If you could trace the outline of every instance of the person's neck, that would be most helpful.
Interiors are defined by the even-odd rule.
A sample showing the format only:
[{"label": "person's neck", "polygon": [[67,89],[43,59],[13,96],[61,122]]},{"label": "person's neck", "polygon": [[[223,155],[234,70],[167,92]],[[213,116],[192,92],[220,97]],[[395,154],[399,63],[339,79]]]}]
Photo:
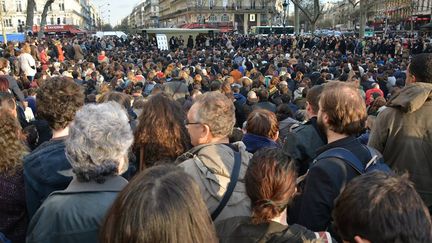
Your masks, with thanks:
[{"label": "person's neck", "polygon": [[65,127],[67,128],[57,130],[53,130],[53,135],[52,137],[53,139],[67,136],[69,135],[69,126]]},{"label": "person's neck", "polygon": [[331,143],[347,137],[349,136],[345,134],[343,134],[335,133],[335,132],[328,130],[327,131],[327,136],[328,144],[330,144]]},{"label": "person's neck", "polygon": [[287,222],[287,217],[286,208],[282,213],[275,217],[271,219],[271,221],[279,223],[283,225],[288,225]]},{"label": "person's neck", "polygon": [[225,144],[229,143],[229,138],[225,137],[213,137],[215,138],[211,138],[208,143],[217,144]]}]

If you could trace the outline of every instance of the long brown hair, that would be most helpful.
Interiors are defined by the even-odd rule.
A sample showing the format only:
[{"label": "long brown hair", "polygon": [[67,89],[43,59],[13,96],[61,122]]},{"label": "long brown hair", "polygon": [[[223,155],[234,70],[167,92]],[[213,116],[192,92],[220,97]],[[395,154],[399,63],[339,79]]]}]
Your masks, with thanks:
[{"label": "long brown hair", "polygon": [[186,119],[186,115],[179,103],[164,94],[160,93],[153,96],[146,102],[138,119],[138,125],[135,131],[135,142],[134,149],[140,153],[140,170],[153,165],[155,161],[166,160],[174,160],[180,155],[187,151],[191,147],[189,135],[186,128],[182,122]]},{"label": "long brown hair", "polygon": [[21,132],[21,127],[17,119],[13,115],[10,111],[4,108],[0,108],[0,174],[7,175],[12,175],[22,168],[22,162],[24,155],[28,152],[23,142],[25,138]]},{"label": "long brown hair", "polygon": [[286,208],[289,203],[294,196],[296,185],[296,173],[294,161],[288,156],[283,153],[280,149],[272,148],[264,148],[257,151],[251,160],[245,176],[246,190],[247,194],[251,200],[252,216],[252,223],[257,224],[269,222],[273,218],[281,214]]},{"label": "long brown hair", "polygon": [[100,236],[100,241],[104,243],[152,243],[156,242],[167,243],[171,242],[206,243],[217,243],[217,237],[206,206],[203,200],[198,186],[191,177],[178,167],[171,165],[162,165],[153,167],[137,175],[125,188],[118,196],[111,208],[108,212],[103,225]]}]

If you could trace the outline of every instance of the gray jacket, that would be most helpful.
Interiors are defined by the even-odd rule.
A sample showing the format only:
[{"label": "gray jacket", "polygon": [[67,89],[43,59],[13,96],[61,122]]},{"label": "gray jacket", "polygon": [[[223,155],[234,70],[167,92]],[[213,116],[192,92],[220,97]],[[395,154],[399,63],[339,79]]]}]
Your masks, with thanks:
[{"label": "gray jacket", "polygon": [[[234,153],[232,148],[224,144],[206,144],[197,146],[179,157],[177,162],[181,162],[180,167],[184,168],[185,172],[192,176],[198,184],[201,190],[202,195],[207,206],[210,214],[217,208],[225,192],[230,181],[231,172],[234,164]],[[235,149],[241,153],[242,162],[240,170],[239,179],[232,195],[227,204],[215,221],[219,221],[228,218],[236,216],[251,216],[251,209],[250,200],[246,194],[244,178],[250,159],[252,155],[246,151],[245,145],[241,142],[231,144]]]},{"label": "gray jacket", "polygon": [[128,183],[123,177],[115,176],[107,179],[102,185],[95,182],[79,182],[74,178],[70,184],[65,190],[53,192],[42,205],[33,217],[29,225],[26,241],[28,243],[37,243],[41,242],[48,243],[55,243],[59,242],[66,243],[72,243],[76,242],[83,243],[98,242],[98,236],[99,230],[106,213],[114,201],[117,195]]}]

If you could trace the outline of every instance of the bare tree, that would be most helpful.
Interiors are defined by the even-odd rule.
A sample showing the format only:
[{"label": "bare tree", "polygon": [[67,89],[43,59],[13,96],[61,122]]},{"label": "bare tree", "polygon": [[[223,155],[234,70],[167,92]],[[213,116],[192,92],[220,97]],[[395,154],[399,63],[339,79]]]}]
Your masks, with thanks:
[{"label": "bare tree", "polygon": [[291,1],[304,15],[310,24],[310,25],[311,32],[315,32],[316,24],[319,19],[324,13],[324,7],[320,2],[320,0],[291,0]]},{"label": "bare tree", "polygon": [[50,7],[55,0],[47,0],[47,2],[45,3],[41,17],[41,21],[40,28],[38,32],[38,38],[41,39],[44,35],[44,28],[46,24],[46,20],[49,7]]},{"label": "bare tree", "polygon": [[31,30],[33,26],[33,22],[35,9],[36,5],[35,0],[27,0],[26,19],[26,30]]}]

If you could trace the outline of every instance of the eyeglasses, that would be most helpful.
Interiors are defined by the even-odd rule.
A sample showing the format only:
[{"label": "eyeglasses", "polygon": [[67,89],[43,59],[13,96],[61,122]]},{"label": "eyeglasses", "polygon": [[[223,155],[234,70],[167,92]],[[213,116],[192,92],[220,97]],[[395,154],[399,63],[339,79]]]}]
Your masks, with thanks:
[{"label": "eyeglasses", "polygon": [[184,123],[185,126],[192,125],[202,124],[203,123],[197,122],[190,122],[186,119],[185,118]]}]

